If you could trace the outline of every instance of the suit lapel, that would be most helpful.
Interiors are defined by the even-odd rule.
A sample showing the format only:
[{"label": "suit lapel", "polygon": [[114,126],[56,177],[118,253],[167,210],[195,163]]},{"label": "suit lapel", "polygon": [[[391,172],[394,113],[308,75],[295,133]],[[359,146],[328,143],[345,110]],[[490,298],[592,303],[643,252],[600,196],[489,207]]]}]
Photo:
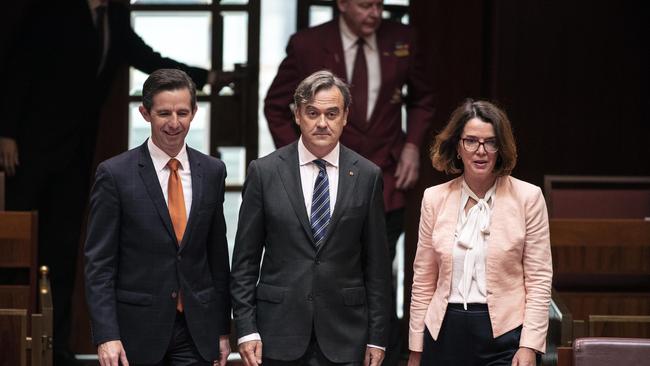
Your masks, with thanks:
[{"label": "suit lapel", "polygon": [[326,245],[331,237],[333,232],[335,232],[336,226],[345,212],[349,202],[352,202],[351,196],[356,188],[356,184],[359,173],[358,167],[356,164],[357,160],[345,146],[341,145],[339,161],[338,178],[338,192],[333,215],[328,226],[326,237],[318,249],[319,253],[325,245]]},{"label": "suit lapel", "polygon": [[307,212],[305,206],[303,193],[301,184],[297,146],[297,142],[294,142],[285,152],[279,156],[280,161],[278,165],[278,174],[282,182],[292,207],[313,247],[314,244],[313,237],[311,231],[311,226],[309,222]]},{"label": "suit lapel", "polygon": [[325,60],[325,68],[331,70],[336,75],[347,82],[347,73],[341,36],[337,20],[333,20],[327,26],[327,30],[324,30],[324,34],[328,35],[325,39],[323,45],[326,57]]},{"label": "suit lapel", "polygon": [[193,226],[196,221],[196,217],[198,213],[202,196],[203,180],[203,172],[200,157],[193,149],[187,147],[187,151],[192,181],[192,202],[186,228],[179,250],[182,251],[185,247],[192,231]]},{"label": "suit lapel", "polygon": [[172,237],[176,240],[167,205],[165,201],[155,169],[147,147],[147,141],[144,144],[140,146],[139,169],[139,173],[150,198],[154,204],[157,211],[164,226]]},{"label": "suit lapel", "polygon": [[506,200],[508,200],[510,196],[507,196],[505,184],[507,179],[503,177],[497,177],[496,188],[493,198],[494,202],[492,207],[489,230],[489,235],[486,241],[486,262],[490,261],[493,256],[491,253],[494,249],[493,246],[497,246],[507,242],[507,240],[503,237],[503,233],[508,229],[503,224],[510,222],[506,218],[502,218],[503,213],[501,207],[508,207]]},{"label": "suit lapel", "polygon": [[444,204],[444,209],[440,212],[436,222],[436,226],[434,231],[437,231],[444,246],[441,250],[449,254],[447,257],[449,268],[452,268],[453,250],[456,243],[455,238],[455,233],[458,222],[459,212],[460,212],[461,188],[462,176],[455,179],[451,182],[449,187],[450,191],[447,200]]}]

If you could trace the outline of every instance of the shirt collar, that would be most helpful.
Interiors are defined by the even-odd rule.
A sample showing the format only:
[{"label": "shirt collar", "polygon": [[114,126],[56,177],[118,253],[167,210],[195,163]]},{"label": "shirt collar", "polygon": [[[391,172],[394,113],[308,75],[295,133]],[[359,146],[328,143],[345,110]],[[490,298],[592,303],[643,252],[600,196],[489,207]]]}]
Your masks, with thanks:
[{"label": "shirt collar", "polygon": [[100,1],[96,0],[87,0],[88,5],[90,9],[93,13],[94,14],[96,9],[101,5]]},{"label": "shirt collar", "polygon": [[[339,28],[342,37],[343,49],[345,51],[353,47],[356,47],[356,43],[359,37],[353,33],[353,32],[346,23],[344,19],[340,15],[338,20]],[[367,46],[372,50],[376,50],[376,32],[371,35],[363,38]]]},{"label": "shirt collar", "polygon": [[[476,202],[480,202],[478,196],[474,193],[466,182],[463,177],[462,184],[462,194],[461,198],[463,207],[469,198],[472,197]],[[498,178],[497,178],[492,186],[488,190],[482,200],[486,201],[491,207],[494,203],[494,196],[496,189]]]},{"label": "shirt collar", "polygon": [[[300,166],[302,166],[312,162],[315,160],[320,159],[309,151],[304,144],[301,136],[298,142],[298,154]],[[321,159],[326,161],[330,165],[338,168],[340,151],[340,143],[337,143],[335,147],[326,155]]]},{"label": "shirt collar", "polygon": [[157,173],[162,171],[166,166],[170,159],[175,158],[180,162],[180,169],[185,170],[189,169],[189,161],[186,146],[184,143],[179,153],[175,157],[171,157],[165,152],[153,143],[150,137],[147,142],[147,146],[154,165],[154,167]]}]

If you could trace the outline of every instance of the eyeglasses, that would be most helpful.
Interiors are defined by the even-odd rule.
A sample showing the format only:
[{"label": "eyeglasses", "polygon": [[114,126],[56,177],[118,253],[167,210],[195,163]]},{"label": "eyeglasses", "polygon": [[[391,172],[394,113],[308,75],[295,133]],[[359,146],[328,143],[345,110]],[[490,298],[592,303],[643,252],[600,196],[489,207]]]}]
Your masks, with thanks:
[{"label": "eyeglasses", "polygon": [[490,153],[494,153],[498,151],[498,146],[496,140],[486,140],[482,142],[477,139],[473,138],[461,138],[462,144],[464,149],[469,152],[476,152],[482,144],[486,152]]}]

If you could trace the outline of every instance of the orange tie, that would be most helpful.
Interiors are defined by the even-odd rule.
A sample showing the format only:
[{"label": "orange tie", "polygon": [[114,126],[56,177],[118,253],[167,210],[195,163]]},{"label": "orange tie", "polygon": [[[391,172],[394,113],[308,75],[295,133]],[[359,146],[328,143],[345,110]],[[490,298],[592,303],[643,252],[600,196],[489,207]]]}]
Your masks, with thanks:
[{"label": "orange tie", "polygon": [[[181,180],[178,171],[180,164],[178,160],[171,158],[167,165],[170,170],[170,173],[168,183],[168,208],[174,230],[179,245],[180,247],[186,226],[187,220],[183,189]],[[177,297],[177,305],[176,307],[179,312],[183,312],[183,305],[180,290]]]}]

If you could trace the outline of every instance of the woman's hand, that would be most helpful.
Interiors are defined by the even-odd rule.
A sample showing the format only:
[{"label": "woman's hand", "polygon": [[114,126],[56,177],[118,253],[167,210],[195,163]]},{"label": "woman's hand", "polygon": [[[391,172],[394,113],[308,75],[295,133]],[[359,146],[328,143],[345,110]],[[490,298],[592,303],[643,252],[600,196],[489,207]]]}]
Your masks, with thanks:
[{"label": "woman's hand", "polygon": [[408,362],[407,366],[420,366],[421,361],[421,357],[422,353],[420,352],[411,351],[409,355]]},{"label": "woman's hand", "polygon": [[518,351],[515,354],[512,361],[512,366],[536,366],[536,356],[535,351],[529,348],[524,347],[520,347]]}]

